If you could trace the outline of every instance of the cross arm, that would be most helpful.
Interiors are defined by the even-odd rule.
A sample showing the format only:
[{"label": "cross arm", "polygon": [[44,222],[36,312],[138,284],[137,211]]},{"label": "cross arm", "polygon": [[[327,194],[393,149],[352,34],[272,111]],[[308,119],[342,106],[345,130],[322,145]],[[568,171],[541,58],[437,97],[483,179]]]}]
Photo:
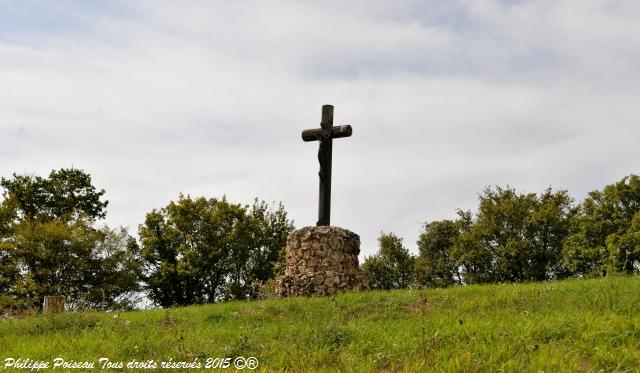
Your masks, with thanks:
[{"label": "cross arm", "polygon": [[[331,127],[331,133],[330,138],[335,138],[350,137],[352,134],[352,127],[349,125],[344,125],[338,126]],[[305,142],[321,140],[324,136],[324,129],[320,128],[316,129],[303,130],[302,134],[302,138]]]}]

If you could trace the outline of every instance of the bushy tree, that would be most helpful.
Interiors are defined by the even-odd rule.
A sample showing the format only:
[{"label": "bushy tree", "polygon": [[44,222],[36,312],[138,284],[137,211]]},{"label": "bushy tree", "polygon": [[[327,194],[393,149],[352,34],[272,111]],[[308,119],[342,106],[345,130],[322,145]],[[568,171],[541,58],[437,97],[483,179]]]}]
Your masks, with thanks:
[{"label": "bushy tree", "polygon": [[177,202],[171,202],[167,207],[148,213],[144,223],[139,229],[146,274],[144,278],[152,299],[161,306],[182,305],[198,303],[211,303],[223,299],[246,299],[256,295],[257,284],[274,277],[287,235],[294,229],[281,204],[274,210],[269,209],[266,203],[255,201],[252,207],[229,203],[225,198],[219,199],[193,198],[181,195]]},{"label": "bushy tree", "polygon": [[458,262],[458,269],[462,276],[465,284],[484,283],[495,281],[493,277],[493,269],[495,261],[492,248],[488,245],[482,243],[481,236],[481,230],[476,228],[472,212],[458,210],[459,219],[457,221],[460,230],[460,234],[455,240],[452,249],[452,257],[457,258]]},{"label": "bushy tree", "polygon": [[146,215],[145,223],[138,228],[142,247],[141,255],[144,261],[146,275],[144,279],[152,299],[161,306],[184,305],[214,301],[218,298],[226,276],[226,263],[233,237],[233,231],[244,214],[241,206],[228,203],[225,199],[221,200],[200,198],[196,199],[180,196],[179,200],[160,210],[154,210]]},{"label": "bushy tree", "polygon": [[226,298],[233,299],[256,298],[259,294],[261,285],[274,278],[278,274],[283,274],[285,265],[284,249],[288,235],[294,228],[292,222],[287,219],[287,215],[282,204],[271,210],[266,202],[255,200],[252,206],[246,208],[245,224],[239,225],[239,231],[236,236],[237,240],[230,254],[231,259],[230,266],[232,270],[231,280],[227,288]]},{"label": "bushy tree", "polygon": [[48,178],[14,174],[12,179],[2,179],[0,183],[4,189],[4,198],[0,207],[0,285],[3,289],[5,302],[15,307],[38,308],[46,295],[64,295],[69,306],[73,308],[109,308],[130,306],[128,296],[138,289],[139,265],[136,258],[135,241],[124,231],[113,231],[106,227],[94,228],[95,221],[105,216],[108,202],[100,200],[105,190],[96,191],[88,174],[76,169],[62,169],[51,173]]},{"label": "bushy tree", "polygon": [[13,285],[18,277],[18,273],[15,252],[15,246],[12,241],[13,233],[12,223],[15,218],[15,208],[12,208],[6,200],[0,203],[0,310],[14,303],[10,294]]},{"label": "bushy tree", "polygon": [[580,276],[603,275],[609,272],[629,272],[637,271],[640,264],[637,240],[638,228],[638,213],[640,213],[640,177],[636,175],[629,175],[616,183],[605,186],[603,190],[590,192],[588,196],[579,207],[579,212],[572,221],[572,235],[565,241],[563,254],[564,264],[573,274]]},{"label": "bushy tree", "polygon": [[81,218],[96,219],[105,218],[108,201],[101,200],[106,191],[102,190],[98,191],[92,184],[90,175],[81,170],[71,168],[52,171],[47,179],[39,176],[23,175],[14,174],[12,179],[1,178],[0,184],[5,190],[5,197],[12,199],[16,209],[17,217],[22,220],[49,221],[59,219],[67,221]]},{"label": "bushy tree", "polygon": [[37,306],[46,295],[64,295],[68,306],[74,309],[92,308],[96,309],[129,308],[133,306],[127,297],[139,289],[138,280],[140,266],[136,256],[137,247],[134,240],[123,230],[115,231],[108,228],[94,229],[81,219],[68,223],[55,220],[45,222],[24,221],[15,228],[15,254],[18,259],[21,278],[15,285],[14,293],[24,306]]},{"label": "bushy tree", "polygon": [[620,273],[630,273],[640,271],[640,212],[635,214],[628,228],[621,234],[615,233],[608,236],[606,242],[609,255],[609,260],[608,267],[611,272]]},{"label": "bushy tree", "polygon": [[368,278],[371,289],[382,289],[386,290],[395,289],[406,288],[410,286],[414,283],[414,263],[415,259],[402,244],[402,239],[391,233],[386,234],[382,233],[378,239],[379,243],[379,250],[375,255],[366,258],[361,268],[362,274]]},{"label": "bushy tree", "polygon": [[531,238],[533,245],[531,264],[526,274],[527,278],[533,280],[542,280],[561,279],[571,275],[563,265],[562,258],[563,243],[570,234],[571,220],[577,211],[573,200],[565,189],[553,192],[550,188],[537,196],[536,207],[530,219]]},{"label": "bushy tree", "polygon": [[477,213],[473,219],[470,213],[462,213],[460,222],[461,232],[453,251],[464,274],[464,283],[501,282],[534,281],[565,277],[566,273],[561,265],[562,243],[569,233],[570,220],[574,212],[572,200],[565,191],[553,191],[549,189],[539,195],[533,193],[519,194],[512,188],[497,188],[487,188],[479,197],[480,201]]},{"label": "bushy tree", "polygon": [[99,234],[98,239],[92,247],[91,255],[88,259],[89,269],[92,275],[86,279],[85,291],[74,298],[77,308],[106,309],[130,309],[136,306],[141,297],[140,293],[141,287],[140,278],[142,274],[142,266],[140,258],[140,249],[135,239],[123,228],[114,229],[104,226],[98,230]]},{"label": "bushy tree", "polygon": [[444,287],[455,284],[462,284],[462,279],[459,267],[459,262],[454,247],[460,235],[461,226],[459,221],[444,220],[440,221],[436,221],[426,224],[419,237],[418,244],[419,255],[415,263],[416,280],[419,284],[432,287]]}]

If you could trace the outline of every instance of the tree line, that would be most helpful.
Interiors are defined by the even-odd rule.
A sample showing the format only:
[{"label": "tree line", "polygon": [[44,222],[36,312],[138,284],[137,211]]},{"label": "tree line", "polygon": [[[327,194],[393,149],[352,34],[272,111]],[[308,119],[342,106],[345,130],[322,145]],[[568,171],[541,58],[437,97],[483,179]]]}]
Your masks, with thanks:
[{"label": "tree line", "polygon": [[39,308],[45,295],[64,295],[68,306],[73,309],[126,309],[135,307],[143,291],[156,304],[162,307],[212,302],[231,299],[251,299],[259,296],[260,285],[275,276],[282,268],[284,243],[293,226],[282,205],[272,206],[256,199],[252,205],[235,204],[223,199],[184,196],[162,208],[150,211],[138,229],[139,241],[122,228],[111,228],[99,222],[106,217],[107,202],[104,198],[105,191],[96,189],[92,184],[90,175],[79,169],[53,170],[48,177],[14,174],[12,178],[2,178],[3,199],[0,205],[0,308],[6,312]]},{"label": "tree line", "polygon": [[[94,188],[90,175],[79,169],[53,170],[48,177],[16,174],[0,180],[3,198],[0,204],[0,310],[39,309],[45,295],[64,295],[71,309],[126,309],[135,307],[142,293],[156,305],[164,307],[214,302],[236,299],[256,299],[264,294],[265,285],[283,272],[285,240],[294,227],[283,206],[256,200],[250,205],[233,204],[224,197],[219,199],[179,195],[177,200],[147,213],[134,238],[123,228],[111,228],[101,222],[106,216],[105,191]],[[640,271],[640,177],[631,175],[590,194],[582,203],[576,204],[566,191],[548,189],[541,193],[520,193],[509,187],[486,188],[479,196],[479,205],[475,212],[458,210],[456,219],[434,221],[424,224],[417,243],[419,255],[412,255],[404,246],[401,238],[392,233],[382,234],[379,239],[379,252],[364,259],[361,269],[373,289],[391,289],[418,286],[437,287],[481,283],[536,281],[636,272]]]},{"label": "tree line", "polygon": [[582,203],[577,204],[565,190],[554,191],[550,188],[541,193],[520,193],[510,187],[486,188],[479,196],[479,203],[476,212],[457,210],[457,219],[432,221],[424,225],[417,243],[419,254],[414,256],[403,246],[402,239],[392,233],[382,234],[379,239],[379,252],[365,259],[361,269],[374,289],[391,289],[415,286],[440,287],[469,284],[555,280],[570,277],[587,277],[637,273],[640,269],[640,176],[630,175],[613,184],[589,193]]}]

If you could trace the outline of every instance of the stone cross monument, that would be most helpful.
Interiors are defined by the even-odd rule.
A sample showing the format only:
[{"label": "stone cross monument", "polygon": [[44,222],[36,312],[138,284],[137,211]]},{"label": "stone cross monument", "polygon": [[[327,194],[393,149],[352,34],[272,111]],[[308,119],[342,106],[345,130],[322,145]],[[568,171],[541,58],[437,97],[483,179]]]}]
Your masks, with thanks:
[{"label": "stone cross monument", "polygon": [[334,138],[348,137],[352,135],[352,128],[348,125],[333,127],[333,106],[325,104],[322,108],[321,127],[302,131],[302,141],[320,141],[318,159],[320,164],[319,181],[319,210],[316,226],[305,227],[291,233],[288,238],[285,250],[287,263],[284,276],[277,281],[277,291],[280,296],[315,296],[330,295],[350,290],[359,290],[367,287],[366,281],[358,274],[358,255],[360,251],[360,239],[358,235],[346,229],[330,225],[331,178],[332,158],[332,142]]}]

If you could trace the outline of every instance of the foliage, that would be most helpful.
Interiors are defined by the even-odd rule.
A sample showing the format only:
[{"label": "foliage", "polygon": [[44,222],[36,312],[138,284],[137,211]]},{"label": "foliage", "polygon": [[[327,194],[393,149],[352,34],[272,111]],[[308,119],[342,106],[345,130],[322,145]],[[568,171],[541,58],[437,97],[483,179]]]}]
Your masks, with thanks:
[{"label": "foliage", "polygon": [[577,207],[566,191],[554,191],[550,188],[539,194],[517,192],[512,188],[487,188],[480,194],[477,212],[459,211],[456,221],[442,220],[426,224],[418,242],[419,256],[416,262],[416,279],[426,286],[446,286],[458,283],[470,284],[477,283],[534,281],[560,279],[570,276],[596,276],[611,273],[631,273],[640,271],[640,176],[630,175],[600,191],[594,191]]},{"label": "foliage", "polygon": [[640,371],[640,314],[636,311],[640,300],[640,276],[585,279],[524,284],[478,285],[440,289],[373,291],[343,294],[332,298],[296,298],[250,302],[227,302],[211,305],[117,313],[83,312],[0,320],[0,349],[6,357],[30,357],[48,361],[60,356],[69,361],[95,361],[100,357],[107,357],[112,361],[198,361],[204,364],[207,358],[253,356],[260,362],[257,371],[326,372],[348,371],[363,372],[397,371],[418,372],[442,371],[447,372],[583,372]]},{"label": "foliage", "polygon": [[13,179],[2,179],[1,184],[5,189],[0,207],[0,289],[3,295],[1,302],[3,308],[11,307],[15,309],[38,308],[46,295],[64,295],[69,308],[92,308],[101,309],[131,307],[130,295],[138,289],[139,265],[136,242],[123,230],[115,231],[107,227],[94,228],[94,221],[105,216],[108,201],[101,201],[104,191],[96,191],[88,174],[76,169],[52,171],[48,179],[35,176],[14,175]]},{"label": "foliage", "polygon": [[636,271],[640,271],[640,211],[634,215],[628,228],[621,234],[612,234],[607,237],[607,247],[609,254],[609,260],[608,267],[611,272],[624,273],[631,273]]},{"label": "foliage", "polygon": [[361,269],[363,275],[369,279],[369,284],[372,289],[385,289],[385,290],[406,288],[410,286],[414,283],[413,272],[415,259],[402,244],[402,239],[391,233],[388,234],[382,233],[378,239],[379,243],[379,249],[378,253],[365,259]]},{"label": "foliage", "polygon": [[[38,308],[44,295],[66,295],[69,306],[76,308],[115,309],[131,307],[143,281],[152,299],[161,306],[214,302],[221,300],[262,298],[268,282],[284,270],[283,250],[287,235],[294,229],[282,205],[272,208],[263,201],[244,206],[217,199],[181,197],[164,208],[149,212],[139,230],[141,246],[124,230],[96,226],[96,221],[105,217],[108,201],[103,200],[105,191],[94,188],[89,174],[77,169],[53,170],[47,177],[14,174],[12,178],[2,178],[3,199],[0,203],[0,308]],[[413,257],[394,233],[380,235],[378,253],[365,259],[361,269],[374,289],[394,289],[410,287],[415,283],[431,287],[483,283],[535,281],[636,272],[640,271],[640,176],[632,175],[592,193],[577,207],[566,191],[548,189],[541,193],[518,193],[514,188],[487,188],[480,194],[477,211],[458,211],[458,219],[435,221],[425,224],[418,241],[419,257]]]},{"label": "foliage", "polygon": [[[513,189],[496,187],[495,190],[488,188],[479,196],[480,202],[474,222],[464,234],[463,239],[476,241],[469,249],[479,251],[480,255],[467,255],[463,252],[460,260],[465,273],[474,273],[471,278],[480,280],[477,282],[536,281],[565,277],[560,265],[562,243],[569,231],[569,220],[573,213],[571,200],[566,191],[553,192],[550,188],[540,195],[531,193],[519,194]],[[477,273],[479,267],[484,273]],[[480,258],[480,263],[473,262]]]},{"label": "foliage", "polygon": [[455,284],[462,284],[462,277],[460,272],[458,259],[455,255],[454,248],[456,241],[460,235],[460,221],[442,220],[444,221],[436,221],[426,224],[423,231],[420,235],[418,242],[419,255],[415,265],[416,279],[417,283],[431,287],[444,287]]},{"label": "foliage", "polygon": [[418,242],[420,254],[417,260],[416,273],[418,281],[424,285],[441,287],[457,284],[504,282],[535,281],[564,278],[569,274],[562,264],[562,249],[565,238],[569,235],[571,219],[575,212],[572,200],[565,191],[553,191],[549,189],[539,195],[532,193],[522,194],[509,187],[505,188],[486,188],[480,195],[478,211],[474,214],[469,211],[458,211],[458,219],[437,221],[426,224]]},{"label": "foliage", "polygon": [[592,191],[579,208],[579,212],[572,221],[573,229],[571,235],[564,244],[563,258],[566,267],[576,275],[600,275],[609,272],[624,272],[629,273],[640,270],[640,247],[638,242],[640,203],[640,177],[636,175],[630,175],[615,183],[607,186],[601,191]]},{"label": "foliage", "polygon": [[17,264],[15,260],[15,246],[11,239],[12,237],[12,223],[15,217],[15,209],[4,201],[0,205],[0,310],[14,303],[12,298],[9,294],[12,286],[18,277],[18,271]]},{"label": "foliage", "polygon": [[229,257],[230,281],[227,285],[225,299],[254,299],[259,296],[261,285],[278,275],[284,273],[284,249],[288,235],[293,231],[294,227],[291,221],[287,220],[287,215],[282,204],[271,210],[266,202],[255,199],[252,206],[244,206],[246,215],[233,238],[233,246]]},{"label": "foliage", "polygon": [[91,183],[90,175],[79,169],[61,169],[52,171],[47,179],[38,176],[22,175],[13,174],[13,179],[2,178],[0,184],[5,190],[5,198],[10,198],[15,205],[17,216],[22,220],[28,220],[47,221],[59,219],[66,220],[75,220],[83,217],[91,219],[104,218],[106,214],[106,207],[109,201],[100,201],[101,197],[105,194],[104,190],[97,191]]},{"label": "foliage", "polygon": [[95,242],[89,260],[91,271],[90,277],[85,278],[86,283],[84,287],[88,290],[74,299],[77,307],[83,309],[87,308],[104,310],[125,309],[130,309],[136,306],[141,288],[139,279],[142,275],[142,267],[139,254],[140,250],[137,242],[124,228],[112,229],[105,226],[98,231],[100,233],[99,240]]},{"label": "foliage", "polygon": [[167,207],[148,213],[144,223],[139,229],[146,274],[144,278],[152,299],[161,306],[182,305],[213,302],[223,299],[238,299],[255,298],[258,290],[255,285],[266,281],[275,276],[287,236],[293,229],[293,225],[287,218],[283,206],[271,211],[264,202],[254,201],[252,207],[229,203],[225,198],[219,199],[193,198],[181,195],[178,201],[169,203]]}]

